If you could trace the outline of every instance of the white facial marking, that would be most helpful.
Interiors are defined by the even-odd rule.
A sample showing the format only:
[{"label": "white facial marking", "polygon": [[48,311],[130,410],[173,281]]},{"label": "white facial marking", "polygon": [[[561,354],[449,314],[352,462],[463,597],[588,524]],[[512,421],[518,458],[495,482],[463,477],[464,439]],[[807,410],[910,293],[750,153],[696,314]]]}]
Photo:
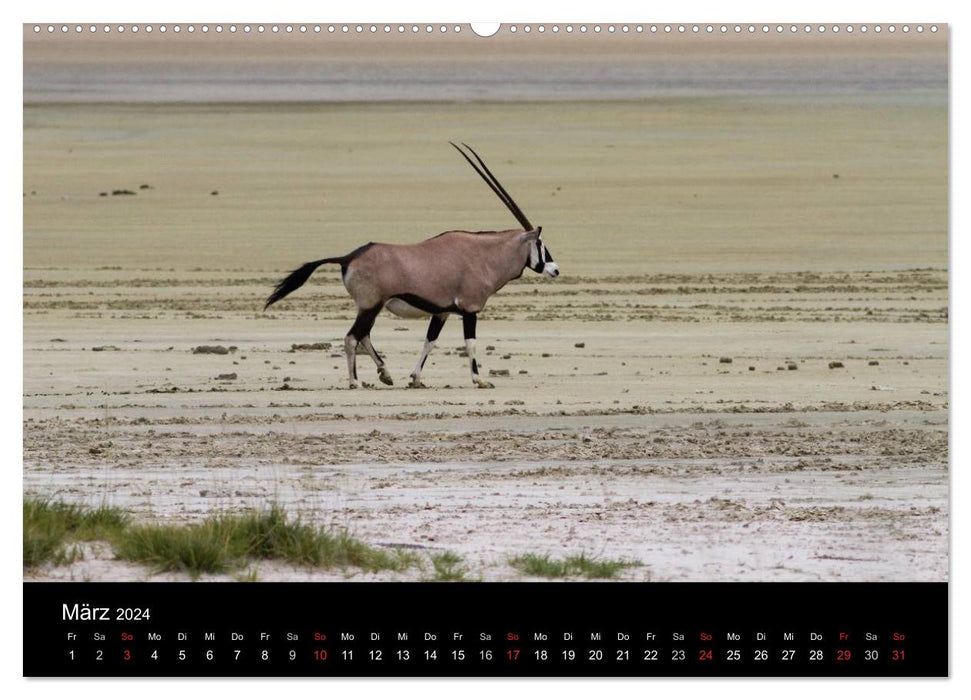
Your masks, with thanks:
[{"label": "white facial marking", "polygon": [[552,278],[558,277],[559,273],[557,264],[553,262],[547,262],[544,268],[544,274]]}]

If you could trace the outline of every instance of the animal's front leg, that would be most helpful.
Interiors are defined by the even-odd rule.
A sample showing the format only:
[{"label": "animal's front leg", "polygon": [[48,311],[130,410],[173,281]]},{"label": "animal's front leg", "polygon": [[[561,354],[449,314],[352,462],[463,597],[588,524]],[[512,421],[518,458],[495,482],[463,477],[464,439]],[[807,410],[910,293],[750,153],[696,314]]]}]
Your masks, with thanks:
[{"label": "animal's front leg", "polygon": [[479,388],[495,388],[492,383],[480,378],[478,366],[475,355],[476,343],[476,325],[477,317],[476,313],[467,313],[463,315],[463,327],[465,339],[466,352],[469,358],[473,384]]},{"label": "animal's front leg", "polygon": [[447,314],[440,314],[432,317],[426,334],[426,338],[422,352],[417,364],[411,375],[411,382],[409,386],[412,388],[423,388],[424,386],[421,382],[420,376],[427,358],[434,347],[441,330],[447,318]]}]

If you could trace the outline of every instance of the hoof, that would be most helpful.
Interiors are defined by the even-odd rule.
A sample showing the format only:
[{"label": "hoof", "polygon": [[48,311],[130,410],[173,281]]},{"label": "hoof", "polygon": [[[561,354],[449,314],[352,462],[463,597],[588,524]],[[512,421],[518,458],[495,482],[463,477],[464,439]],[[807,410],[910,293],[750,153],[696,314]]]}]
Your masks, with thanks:
[{"label": "hoof", "polygon": [[360,384],[359,383],[355,381],[351,381],[348,388],[352,390],[354,390],[360,388]]},{"label": "hoof", "polygon": [[427,386],[422,383],[419,378],[412,376],[408,388],[417,389],[427,388]]},{"label": "hoof", "polygon": [[480,379],[475,379],[474,382],[475,386],[480,389],[491,389],[495,388],[493,383]]},{"label": "hoof", "polygon": [[387,370],[383,369],[378,372],[380,381],[386,385],[393,386],[394,382],[390,374]]}]

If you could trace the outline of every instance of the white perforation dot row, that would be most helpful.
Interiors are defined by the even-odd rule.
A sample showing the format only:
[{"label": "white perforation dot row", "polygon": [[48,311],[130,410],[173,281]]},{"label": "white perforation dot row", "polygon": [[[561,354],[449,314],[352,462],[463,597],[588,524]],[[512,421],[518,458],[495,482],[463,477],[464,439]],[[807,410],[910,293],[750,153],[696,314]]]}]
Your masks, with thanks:
[{"label": "white perforation dot row", "polygon": [[[734,25],[625,25],[553,25],[514,25],[505,28],[510,33],[551,32],[555,34],[561,31],[584,34],[591,30],[595,34],[610,33],[643,33],[646,29],[651,33],[705,33],[768,34],[774,32],[780,34],[843,32],[850,34],[857,30],[861,33],[882,33],[885,25],[848,25],[844,26],[806,25]],[[164,33],[170,30],[174,33],[196,33],[197,25],[172,25],[170,29],[167,25],[102,25],[50,25],[46,26],[46,32],[52,34],[59,32],[65,34],[73,31],[78,34],[85,33],[110,32],[138,34],[140,30],[148,34],[155,32]],[[400,34],[459,33],[463,30],[460,25],[355,25],[326,25],[326,33],[363,34],[391,33],[395,31]],[[323,25],[225,25],[212,25],[202,24],[197,28],[203,35],[211,32],[222,33],[225,29],[230,33],[276,33],[320,33],[325,30]],[[887,33],[925,32],[925,25],[905,25],[899,26],[891,24],[885,27]],[[42,33],[45,29],[42,25],[33,25],[33,33]],[[938,31],[938,25],[931,25],[927,28],[934,34]]]}]

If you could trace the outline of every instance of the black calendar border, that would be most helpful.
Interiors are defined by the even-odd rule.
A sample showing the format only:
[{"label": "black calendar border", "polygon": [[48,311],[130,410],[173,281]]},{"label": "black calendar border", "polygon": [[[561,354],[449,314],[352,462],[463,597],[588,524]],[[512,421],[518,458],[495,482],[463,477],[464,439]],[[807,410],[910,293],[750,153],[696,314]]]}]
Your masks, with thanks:
[{"label": "black calendar border", "polygon": [[[24,583],[24,588],[24,675],[32,677],[654,677],[944,677],[948,675],[948,583],[571,583],[309,583]],[[79,639],[97,630],[104,634],[101,662],[88,657],[94,641]],[[562,640],[563,633],[592,634],[596,629],[602,639]],[[144,609],[150,610],[150,620],[117,619]],[[87,614],[109,618],[95,620],[63,619]],[[818,644],[807,639],[811,629],[824,637]],[[182,642],[173,637],[180,628],[192,637]],[[669,658],[679,647],[686,652],[682,661]],[[751,656],[753,651],[767,653],[763,663]],[[437,652],[433,661],[420,658],[431,649]],[[843,661],[835,659],[840,650],[853,654]],[[311,639],[315,631],[327,637],[317,644]],[[759,630],[768,637],[763,644],[754,639]],[[870,644],[862,638],[867,632],[879,638]],[[330,655],[314,661],[314,649]],[[818,649],[821,659],[809,660],[811,650]],[[669,637],[677,632],[686,637],[679,643]],[[229,636],[235,631],[244,641],[234,643]],[[162,640],[148,642],[149,633],[160,635]],[[656,642],[641,637],[654,630]],[[617,639],[618,633],[631,635],[629,642]],[[289,629],[299,640],[283,639]],[[152,647],[160,658],[146,659]],[[457,649],[464,650],[463,659],[453,658]],[[69,648],[80,658],[69,661]],[[568,648],[579,654],[568,661]],[[647,659],[651,647],[659,658]],[[396,635],[411,633],[403,643]],[[536,640],[537,630],[549,639]],[[490,641],[475,638],[488,632]],[[794,658],[781,658],[790,649]],[[868,651],[877,658],[863,660]]]}]

